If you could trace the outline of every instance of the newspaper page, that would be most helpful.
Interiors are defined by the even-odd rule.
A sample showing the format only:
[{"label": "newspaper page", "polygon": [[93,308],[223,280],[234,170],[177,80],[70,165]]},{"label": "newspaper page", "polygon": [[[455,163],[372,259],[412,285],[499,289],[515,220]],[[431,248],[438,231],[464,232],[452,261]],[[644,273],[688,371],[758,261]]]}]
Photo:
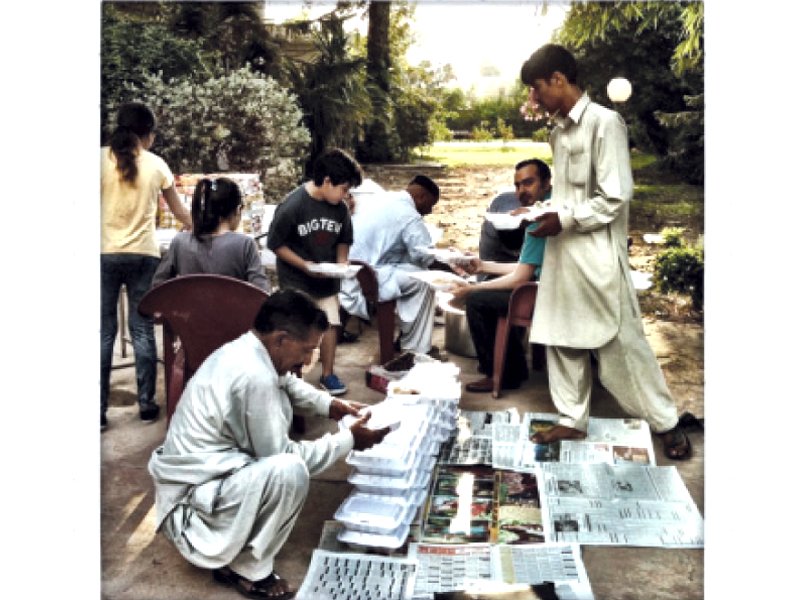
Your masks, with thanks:
[{"label": "newspaper page", "polygon": [[542,514],[538,482],[535,474],[498,470],[485,466],[438,466],[433,477],[432,490],[425,508],[422,522],[421,541],[438,544],[501,543],[515,544],[532,543],[544,543],[548,535]]},{"label": "newspaper page", "polygon": [[414,593],[415,598],[434,593],[465,590],[477,580],[492,580],[491,555],[492,545],[486,544],[449,545],[423,544],[409,544],[409,556],[418,562]]},{"label": "newspaper page", "polygon": [[524,413],[519,424],[496,424],[492,429],[492,467],[530,472],[538,463],[551,462],[578,464],[604,463],[609,464],[631,464],[656,466],[650,431],[646,423],[639,419],[590,418],[586,440],[566,440],[544,444],[532,442],[536,433],[549,430],[557,423],[558,416],[550,413]]},{"label": "newspaper page", "polygon": [[543,517],[549,535],[547,540],[593,545],[615,545],[695,548],[704,546],[703,519],[675,466],[660,467],[596,464],[579,465],[556,463],[543,463],[538,466]]},{"label": "newspaper page", "polygon": [[579,545],[564,543],[546,543],[531,545],[496,545],[492,552],[494,577],[508,584],[524,583],[534,585],[549,582],[554,583],[557,596],[561,600],[594,600],[592,589],[582,559]]},{"label": "newspaper page", "polygon": [[492,433],[494,425],[514,423],[518,425],[520,421],[519,413],[513,407],[507,410],[497,411],[460,411],[457,420],[457,428],[455,434],[440,447],[438,464],[464,465],[492,464]]},{"label": "newspaper page", "polygon": [[530,545],[503,545],[475,544],[454,546],[430,544],[410,544],[409,557],[418,561],[414,598],[431,598],[434,593],[461,591],[476,593],[495,593],[527,586],[554,583],[556,592],[560,600],[593,600],[593,595],[578,544],[552,543]]},{"label": "newspaper page", "polygon": [[416,561],[406,558],[349,553],[338,553],[315,549],[305,578],[295,597],[299,600],[374,600],[378,598],[382,600],[410,600],[413,596],[416,572]]}]

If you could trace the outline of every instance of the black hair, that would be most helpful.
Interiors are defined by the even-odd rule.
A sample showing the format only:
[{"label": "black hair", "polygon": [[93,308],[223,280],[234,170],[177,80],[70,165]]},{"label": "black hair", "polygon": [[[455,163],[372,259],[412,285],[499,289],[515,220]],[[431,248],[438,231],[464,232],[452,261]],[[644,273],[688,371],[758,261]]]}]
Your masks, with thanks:
[{"label": "black hair", "polygon": [[557,71],[563,74],[569,83],[576,84],[578,74],[577,63],[571,52],[561,45],[553,44],[545,44],[538,49],[526,60],[521,69],[520,75],[522,82],[526,85],[532,85],[536,79],[549,79]]},{"label": "black hair", "polygon": [[206,178],[199,181],[195,188],[192,203],[191,212],[193,227],[193,234],[197,239],[202,241],[201,236],[214,232],[219,225],[220,221],[230,216],[242,203],[242,194],[238,185],[230,179],[224,177],[220,177],[213,180]]},{"label": "black hair", "polygon": [[116,160],[116,167],[123,181],[131,184],[135,183],[138,173],[136,161],[140,140],[151,133],[156,127],[156,118],[150,108],[140,102],[129,102],[121,105],[118,110],[116,126],[110,138],[109,146]]},{"label": "black hair", "polygon": [[315,160],[312,171],[312,177],[313,181],[316,186],[321,186],[324,182],[325,177],[329,178],[332,185],[339,185],[347,182],[351,187],[358,187],[362,182],[362,170],[358,162],[346,152],[338,148],[334,148],[326,151]]},{"label": "black hair", "polygon": [[440,191],[438,185],[430,178],[424,175],[417,175],[410,181],[409,185],[416,184],[422,187],[432,194],[435,200],[438,202]]},{"label": "black hair", "polygon": [[322,332],[326,331],[330,325],[325,312],[321,310],[309,295],[298,290],[290,289],[282,289],[273,293],[265,300],[255,318],[253,326],[255,330],[263,334],[267,334],[277,330],[287,331],[294,338],[303,340],[307,339],[312,329]]},{"label": "black hair", "polygon": [[521,161],[515,165],[515,171],[530,165],[535,165],[537,169],[540,180],[545,181],[551,179],[551,171],[548,165],[543,161],[537,158],[529,159]]}]

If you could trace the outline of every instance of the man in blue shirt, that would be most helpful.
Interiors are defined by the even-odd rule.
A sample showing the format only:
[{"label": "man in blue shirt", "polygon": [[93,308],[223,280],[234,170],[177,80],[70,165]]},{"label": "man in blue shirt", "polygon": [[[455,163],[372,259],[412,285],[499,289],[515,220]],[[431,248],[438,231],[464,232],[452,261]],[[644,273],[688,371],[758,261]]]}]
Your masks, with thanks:
[{"label": "man in blue shirt", "polygon": [[[465,303],[467,320],[479,362],[478,368],[486,377],[466,385],[467,391],[481,393],[492,392],[493,359],[494,343],[498,316],[506,316],[512,290],[523,283],[538,279],[543,260],[545,244],[543,239],[529,235],[538,225],[524,221],[521,227],[524,237],[518,263],[473,259],[468,271],[496,277],[471,286],[464,286],[454,291],[453,305]],[[548,195],[550,187],[550,171],[546,164],[537,159],[520,162],[516,168],[514,180],[517,198],[528,206]],[[512,327],[509,333],[506,363],[501,384],[504,389],[516,389],[529,377],[525,358],[524,331],[521,327]]]},{"label": "man in blue shirt", "polygon": [[[516,164],[514,182],[515,190],[498,194],[489,205],[487,213],[506,213],[518,208],[530,206],[536,202],[550,198],[551,188],[551,173],[547,164],[539,159],[527,159]],[[479,256],[481,260],[508,263],[515,263],[518,259],[523,242],[525,225],[513,230],[499,230],[488,220],[483,221],[479,242]],[[491,277],[483,275],[480,279],[487,279]]]}]

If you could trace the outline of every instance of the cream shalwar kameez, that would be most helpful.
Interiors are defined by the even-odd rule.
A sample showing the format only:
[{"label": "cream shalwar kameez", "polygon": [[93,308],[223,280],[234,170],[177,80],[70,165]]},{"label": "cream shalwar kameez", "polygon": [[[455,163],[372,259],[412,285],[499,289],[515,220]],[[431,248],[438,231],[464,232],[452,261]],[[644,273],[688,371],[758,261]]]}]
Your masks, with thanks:
[{"label": "cream shalwar kameez", "polygon": [[548,237],[529,341],[547,345],[548,374],[551,396],[560,414],[559,424],[587,431],[592,381],[590,351],[596,355],[601,383],[630,415],[645,419],[655,432],[670,430],[677,422],[677,410],[654,354],[644,335],[636,293],[631,280],[627,250],[628,214],[633,188],[626,126],[619,114],[592,102],[585,93],[566,117],[560,118],[552,131],[550,141],[553,153],[553,204],[557,206],[563,230],[557,235]]},{"label": "cream shalwar kameez", "polygon": [[[379,290],[379,301],[396,300],[396,309],[400,322],[400,350],[426,353],[431,350],[435,311],[435,290],[427,283],[411,276],[409,273],[426,269],[435,259],[424,250],[433,243],[430,234],[408,191],[372,193],[372,197],[358,202],[352,219],[354,241],[348,257],[366,262],[375,269]],[[343,280],[339,297],[340,304],[348,313],[365,319],[369,318],[365,299],[356,278]]]},{"label": "cream shalwar kameez", "polygon": [[279,376],[263,344],[251,331],[213,352],[188,383],[170,424],[164,444],[152,453],[148,468],[155,482],[157,527],[169,538],[188,561],[200,567],[212,569],[228,565],[237,573],[251,580],[260,580],[272,572],[274,558],[288,537],[307,495],[310,477],[328,468],[352,449],[354,440],[348,428],[315,440],[295,442],[287,437],[294,409],[301,413],[327,415],[332,397],[291,374]]}]

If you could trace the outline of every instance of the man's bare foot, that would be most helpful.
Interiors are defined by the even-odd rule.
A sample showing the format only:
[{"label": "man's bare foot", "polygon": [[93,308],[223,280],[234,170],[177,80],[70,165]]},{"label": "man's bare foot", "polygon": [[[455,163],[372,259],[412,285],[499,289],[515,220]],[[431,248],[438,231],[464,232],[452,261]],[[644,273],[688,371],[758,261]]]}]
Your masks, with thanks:
[{"label": "man's bare foot", "polygon": [[586,432],[562,425],[556,425],[549,430],[538,432],[533,436],[532,441],[536,443],[548,443],[568,439],[576,439],[578,440],[586,438]]}]

